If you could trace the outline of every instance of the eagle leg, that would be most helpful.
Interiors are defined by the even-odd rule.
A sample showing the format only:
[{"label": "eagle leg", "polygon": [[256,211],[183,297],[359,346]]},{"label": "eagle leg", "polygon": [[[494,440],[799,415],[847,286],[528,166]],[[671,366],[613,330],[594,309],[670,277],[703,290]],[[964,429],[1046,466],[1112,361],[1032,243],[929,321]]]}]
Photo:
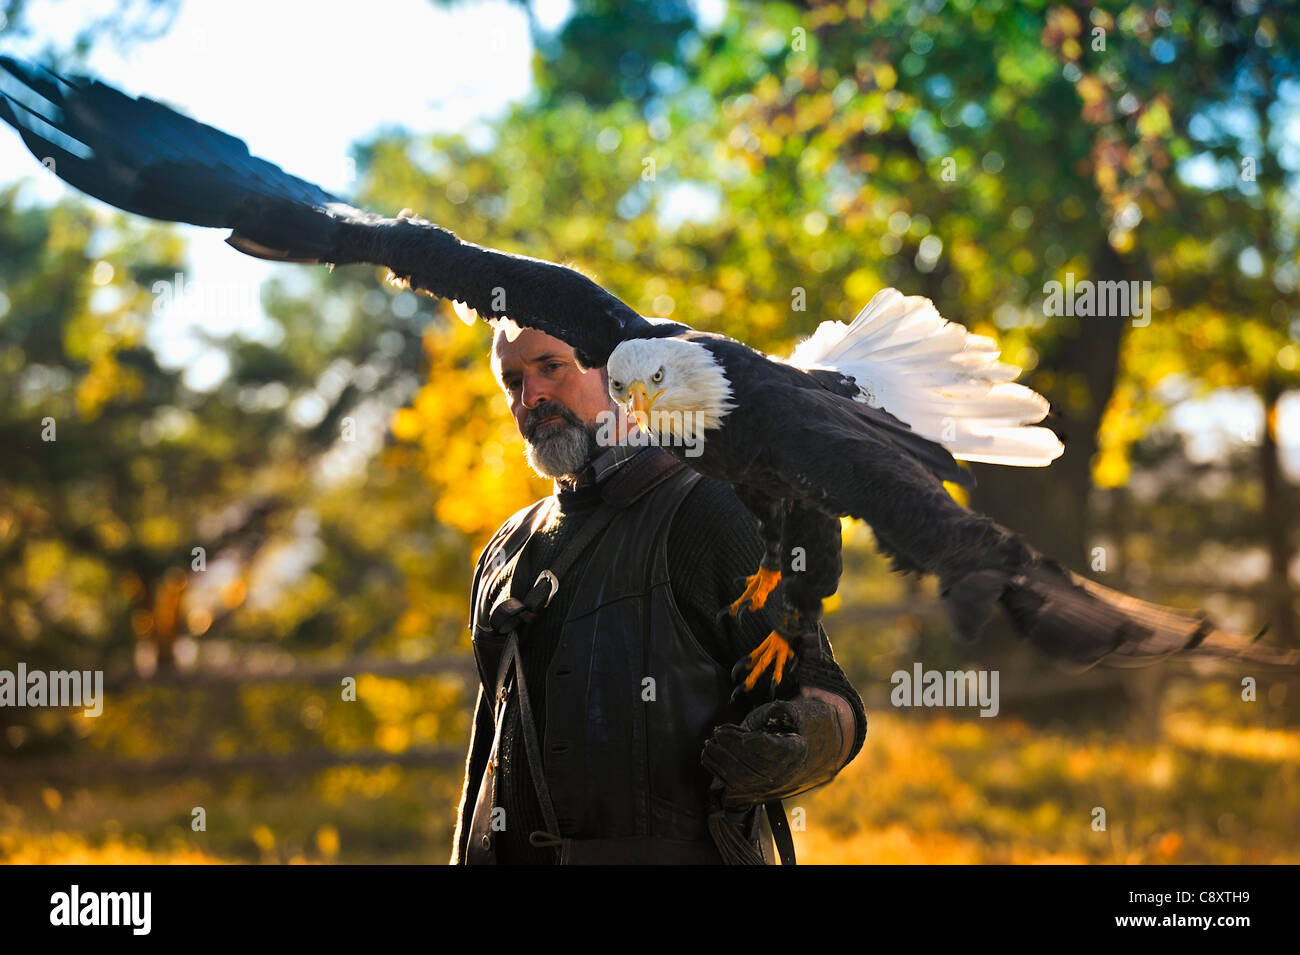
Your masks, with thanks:
[{"label": "eagle leg", "polygon": [[777,686],[782,682],[787,666],[794,657],[794,651],[789,641],[774,630],[745,660],[749,665],[749,673],[744,677],[743,685],[746,692],[752,691],[760,678],[768,669],[772,669],[772,686]]},{"label": "eagle leg", "polygon": [[764,553],[757,571],[746,579],[745,589],[741,596],[726,608],[726,612],[734,617],[747,607],[750,611],[762,610],[769,596],[782,579],[781,538],[787,507],[786,502],[762,494],[739,485],[736,490],[743,504],[759,520],[759,530],[764,546]]},{"label": "eagle leg", "polygon": [[[782,537],[789,546],[790,554],[784,592],[783,613],[776,630],[801,653],[807,651],[816,655],[821,651],[815,635],[822,616],[823,601],[836,592],[842,569],[840,520],[804,503],[793,503],[786,513]],[[795,551],[801,551],[802,560],[794,560]]]},{"label": "eagle leg", "polygon": [[779,691],[783,698],[798,688],[794,677],[797,662],[802,656],[820,656],[818,624],[820,610],[804,613],[787,608],[781,617],[776,630],[772,631],[759,646],[738,661],[732,671],[732,680],[737,684],[733,697],[733,701],[753,691],[765,674],[771,673],[767,684],[769,697],[775,697]]},{"label": "eagle leg", "polygon": [[729,606],[730,616],[736,616],[748,602],[748,610],[758,610],[763,608],[768,597],[782,579],[780,569],[772,570],[765,566],[766,559],[756,573],[746,579],[746,588],[740,597]]},{"label": "eagle leg", "polygon": [[732,672],[737,694],[751,693],[766,674],[770,674],[768,685],[770,694],[789,692],[795,685],[794,671],[799,658],[804,656],[819,657],[821,652],[818,634],[824,599],[836,591],[842,566],[840,520],[800,501],[780,505],[781,531],[779,538],[773,531],[773,522],[765,522],[763,537],[768,546],[758,573],[749,579],[746,594],[734,606],[739,606],[766,571],[772,584],[783,582],[782,613],[776,627],[760,645],[737,663]]}]

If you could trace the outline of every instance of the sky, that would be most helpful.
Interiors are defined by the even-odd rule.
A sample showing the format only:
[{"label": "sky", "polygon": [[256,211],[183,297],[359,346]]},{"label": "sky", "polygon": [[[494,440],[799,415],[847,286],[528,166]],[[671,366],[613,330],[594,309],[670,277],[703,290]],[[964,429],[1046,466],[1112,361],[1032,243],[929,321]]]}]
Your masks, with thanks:
[{"label": "sky", "polygon": [[[383,127],[397,124],[422,132],[467,131],[494,118],[530,92],[532,48],[526,18],[518,6],[501,0],[461,2],[445,9],[425,0],[379,0],[384,17],[375,16],[376,5],[348,0],[320,0],[310,3],[281,0],[183,0],[173,26],[157,41],[133,44],[124,52],[107,41],[93,48],[87,70],[127,93],[152,97],[244,140],[253,153],[347,198],[354,177],[348,147]],[[173,308],[161,310],[148,339],[166,365],[186,368],[185,383],[200,390],[217,385],[225,373],[225,359],[194,335],[200,313],[208,333],[238,332],[257,339],[273,333],[254,291],[267,276],[298,271],[302,266],[269,263],[232,252],[222,231],[178,225],[188,241],[190,266],[176,290]],[[50,41],[63,47],[78,27],[114,4],[112,0],[34,0],[28,19],[37,32],[30,42],[8,44],[6,53],[35,58]],[[41,167],[16,135],[0,129],[0,183],[26,181],[22,200],[50,203],[77,193]],[[546,28],[564,21],[568,0],[539,4],[537,17]],[[214,302],[246,303],[248,307],[197,307]]]},{"label": "sky", "polygon": [[[474,132],[530,93],[532,47],[524,12],[505,0],[461,0],[447,8],[425,0],[315,0],[183,0],[171,28],[157,41],[136,43],[124,51],[107,42],[94,47],[87,66],[92,73],[127,93],[153,97],[245,140],[253,153],[347,198],[353,176],[348,147],[385,126],[400,125],[417,132]],[[149,342],[165,365],[185,369],[185,383],[200,390],[217,386],[226,371],[224,356],[203,344],[197,330],[273,340],[274,330],[258,303],[256,290],[269,275],[291,279],[301,266],[268,263],[232,252],[220,231],[178,225],[188,241],[190,266],[172,301],[151,325]],[[1188,437],[1192,457],[1208,460],[1258,432],[1263,403],[1248,391],[1222,391],[1207,398],[1182,401],[1169,423]],[[35,58],[46,45],[65,46],[77,27],[114,6],[115,0],[32,0],[29,18],[37,33],[28,43],[10,43],[4,52]],[[24,180],[23,201],[51,202],[76,193],[42,168],[8,128],[0,130],[0,184]],[[1284,469],[1292,480],[1300,481],[1300,396],[1288,396],[1279,417]],[[558,28],[571,10],[569,0],[534,0],[534,11],[544,29]],[[698,3],[703,26],[721,20],[722,0]]]}]

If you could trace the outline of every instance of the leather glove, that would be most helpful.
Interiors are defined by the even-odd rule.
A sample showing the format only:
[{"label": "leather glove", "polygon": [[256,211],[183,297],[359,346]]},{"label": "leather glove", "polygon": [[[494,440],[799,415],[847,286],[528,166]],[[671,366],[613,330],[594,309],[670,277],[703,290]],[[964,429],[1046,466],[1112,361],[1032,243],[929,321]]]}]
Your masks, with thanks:
[{"label": "leather glove", "polygon": [[740,725],[726,724],[717,727],[704,747],[701,762],[725,787],[723,803],[728,808],[737,808],[800,793],[830,780],[839,772],[844,740],[839,717],[834,707],[820,699],[800,696],[790,700],[777,700],[757,707],[747,715]]}]

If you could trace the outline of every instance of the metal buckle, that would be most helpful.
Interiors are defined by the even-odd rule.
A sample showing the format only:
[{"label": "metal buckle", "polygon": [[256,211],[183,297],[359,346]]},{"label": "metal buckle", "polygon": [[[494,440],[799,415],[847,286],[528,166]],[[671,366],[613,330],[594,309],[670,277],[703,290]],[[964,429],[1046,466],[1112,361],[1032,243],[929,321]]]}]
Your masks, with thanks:
[{"label": "metal buckle", "polygon": [[540,607],[547,607],[559,589],[559,581],[549,569],[545,569],[539,574],[534,584],[534,588],[545,579],[548,583],[548,595]]}]

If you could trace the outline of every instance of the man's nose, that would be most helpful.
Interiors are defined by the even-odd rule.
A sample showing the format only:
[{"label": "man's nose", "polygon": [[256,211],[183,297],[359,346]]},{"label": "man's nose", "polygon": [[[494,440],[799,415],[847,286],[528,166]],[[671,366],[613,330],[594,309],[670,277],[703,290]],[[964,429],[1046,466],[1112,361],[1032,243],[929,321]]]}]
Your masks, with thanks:
[{"label": "man's nose", "polygon": [[522,403],[528,409],[534,408],[550,398],[550,394],[547,384],[544,380],[525,374],[522,389]]}]

